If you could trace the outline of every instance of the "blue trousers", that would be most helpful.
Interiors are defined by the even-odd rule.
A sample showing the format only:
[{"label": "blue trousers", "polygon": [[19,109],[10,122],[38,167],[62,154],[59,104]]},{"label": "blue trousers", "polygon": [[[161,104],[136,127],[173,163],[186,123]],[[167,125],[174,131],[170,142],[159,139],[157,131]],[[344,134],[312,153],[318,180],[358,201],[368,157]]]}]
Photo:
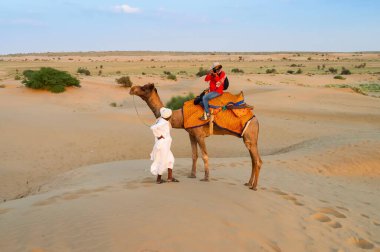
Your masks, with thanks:
[{"label": "blue trousers", "polygon": [[221,95],[220,93],[216,92],[210,92],[206,94],[203,97],[202,101],[204,108],[205,112],[208,114],[210,113],[209,108],[209,101],[212,99],[217,97]]}]

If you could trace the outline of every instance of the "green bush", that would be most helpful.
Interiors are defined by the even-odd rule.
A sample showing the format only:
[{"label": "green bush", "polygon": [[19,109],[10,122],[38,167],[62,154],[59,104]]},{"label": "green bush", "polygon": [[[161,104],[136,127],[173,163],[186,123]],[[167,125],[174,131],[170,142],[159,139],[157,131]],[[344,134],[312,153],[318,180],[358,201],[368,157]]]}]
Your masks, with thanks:
[{"label": "green bush", "polygon": [[327,70],[330,72],[334,74],[336,74],[338,71],[338,69],[331,67]]},{"label": "green bush", "polygon": [[288,70],[287,73],[290,74],[294,74],[294,71],[292,70]]},{"label": "green bush", "polygon": [[177,79],[176,75],[172,74],[168,74],[170,75],[167,75],[167,79],[168,79],[172,80],[177,81]]},{"label": "green bush", "polygon": [[267,69],[266,72],[268,74],[277,73],[276,69],[272,68],[274,69]]},{"label": "green bush", "polygon": [[245,72],[241,69],[237,68],[234,68],[230,71],[233,73],[243,73]]},{"label": "green bush", "polygon": [[342,67],[341,75],[350,75],[351,73],[351,71],[350,70],[345,68],[346,67]]},{"label": "green bush", "polygon": [[302,72],[302,69],[299,68],[296,72],[296,74],[302,74],[303,70]]},{"label": "green bush", "polygon": [[88,69],[79,67],[77,70],[77,73],[86,75],[87,76],[91,75],[90,71]]},{"label": "green bush", "polygon": [[333,78],[335,79],[344,80],[347,78],[342,77],[344,76],[338,75]]},{"label": "green bush", "polygon": [[166,103],[166,107],[171,109],[174,110],[182,108],[184,103],[189,100],[194,99],[195,97],[193,93],[190,93],[186,96],[178,96],[172,97],[170,101]]},{"label": "green bush", "polygon": [[380,84],[374,83],[370,84],[360,84],[359,86],[363,91],[368,92],[380,92]]},{"label": "green bush", "polygon": [[364,64],[356,65],[355,64],[355,68],[365,68],[366,67],[366,63],[362,63]]},{"label": "green bush", "polygon": [[48,90],[55,93],[63,92],[65,91],[65,87],[72,86],[80,87],[80,83],[79,80],[72,76],[68,73],[64,71],[60,71],[56,69],[48,67],[44,67],[37,71],[27,70],[23,72],[25,78],[22,82],[26,87],[36,89],[43,89]]},{"label": "green bush", "polygon": [[203,68],[204,67],[200,67],[198,73],[197,71],[196,76],[201,77],[208,74],[209,71],[208,70]]},{"label": "green bush", "polygon": [[62,85],[54,85],[50,90],[51,92],[56,93],[61,93],[65,91],[65,87]]},{"label": "green bush", "polygon": [[32,74],[36,71],[30,70],[27,70],[23,71],[24,78],[25,77],[30,79]]},{"label": "green bush", "polygon": [[164,71],[162,72],[166,75],[171,75],[171,72],[169,71]]},{"label": "green bush", "polygon": [[122,77],[121,77],[115,80],[118,84],[120,84],[124,87],[131,87],[133,85],[132,81],[131,81],[129,76],[124,76]]}]

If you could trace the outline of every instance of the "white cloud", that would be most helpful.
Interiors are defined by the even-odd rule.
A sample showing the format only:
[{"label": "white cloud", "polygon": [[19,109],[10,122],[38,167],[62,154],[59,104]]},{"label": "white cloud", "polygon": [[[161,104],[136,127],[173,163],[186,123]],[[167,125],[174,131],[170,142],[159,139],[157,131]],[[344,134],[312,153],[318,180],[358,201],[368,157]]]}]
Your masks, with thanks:
[{"label": "white cloud", "polygon": [[119,12],[130,14],[133,13],[138,13],[142,11],[138,8],[134,7],[132,7],[126,4],[121,4],[123,5],[117,5],[113,7],[114,11]]}]

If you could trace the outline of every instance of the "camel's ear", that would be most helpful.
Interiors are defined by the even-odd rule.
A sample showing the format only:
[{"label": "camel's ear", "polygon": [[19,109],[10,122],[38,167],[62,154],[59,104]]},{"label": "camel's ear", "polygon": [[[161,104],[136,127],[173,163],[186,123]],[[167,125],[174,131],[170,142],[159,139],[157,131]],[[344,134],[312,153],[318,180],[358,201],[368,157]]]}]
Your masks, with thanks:
[{"label": "camel's ear", "polygon": [[155,89],[155,87],[153,83],[150,83],[146,85],[149,90],[151,90]]}]

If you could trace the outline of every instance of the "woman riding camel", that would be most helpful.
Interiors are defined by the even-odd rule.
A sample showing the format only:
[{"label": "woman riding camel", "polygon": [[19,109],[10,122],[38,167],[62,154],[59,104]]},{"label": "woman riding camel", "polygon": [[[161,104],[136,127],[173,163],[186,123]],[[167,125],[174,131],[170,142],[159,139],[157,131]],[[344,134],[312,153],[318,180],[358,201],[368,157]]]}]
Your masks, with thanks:
[{"label": "woman riding camel", "polygon": [[226,78],[226,74],[222,69],[222,65],[218,62],[214,62],[210,70],[206,76],[204,81],[208,82],[209,80],[209,88],[208,93],[205,94],[202,99],[202,103],[205,111],[203,116],[199,119],[206,121],[210,117],[209,102],[210,100],[219,96],[223,94],[224,86],[224,82]]},{"label": "woman riding camel", "polygon": [[164,107],[160,109],[160,116],[157,120],[155,124],[150,127],[155,137],[155,144],[152,151],[151,156],[151,160],[153,160],[151,167],[151,173],[157,176],[156,184],[160,184],[166,182],[161,177],[163,173],[167,168],[168,172],[168,177],[167,182],[180,182],[172,176],[172,171],[174,164],[174,158],[173,154],[170,149],[172,140],[170,133],[171,125],[169,121],[172,114],[172,110]]}]

